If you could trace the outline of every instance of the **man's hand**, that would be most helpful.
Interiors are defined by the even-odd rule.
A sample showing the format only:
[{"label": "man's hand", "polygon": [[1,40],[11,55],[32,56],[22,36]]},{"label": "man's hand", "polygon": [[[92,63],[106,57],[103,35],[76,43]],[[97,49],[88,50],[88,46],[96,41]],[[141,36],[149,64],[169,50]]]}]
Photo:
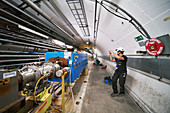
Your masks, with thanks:
[{"label": "man's hand", "polygon": [[[111,50],[109,51],[110,57],[112,53],[114,56],[114,57],[118,58],[116,59],[124,60],[124,57],[118,55]],[[110,60],[113,61],[115,60]]]},{"label": "man's hand", "polygon": [[110,57],[111,62],[115,62],[116,60],[112,58],[112,54],[111,56],[112,53],[114,55],[112,50],[109,51]]},{"label": "man's hand", "polygon": [[112,54],[112,50],[110,50],[109,52],[110,56]]}]

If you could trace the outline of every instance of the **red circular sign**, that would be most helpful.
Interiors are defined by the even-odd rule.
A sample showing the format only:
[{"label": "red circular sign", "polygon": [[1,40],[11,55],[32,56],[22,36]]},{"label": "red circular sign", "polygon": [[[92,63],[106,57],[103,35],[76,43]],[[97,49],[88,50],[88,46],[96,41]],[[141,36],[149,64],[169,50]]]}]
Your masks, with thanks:
[{"label": "red circular sign", "polygon": [[151,55],[155,56],[161,54],[163,50],[163,45],[161,41],[155,38],[151,38],[153,39],[149,39],[146,43],[145,48],[146,46],[146,51]]}]

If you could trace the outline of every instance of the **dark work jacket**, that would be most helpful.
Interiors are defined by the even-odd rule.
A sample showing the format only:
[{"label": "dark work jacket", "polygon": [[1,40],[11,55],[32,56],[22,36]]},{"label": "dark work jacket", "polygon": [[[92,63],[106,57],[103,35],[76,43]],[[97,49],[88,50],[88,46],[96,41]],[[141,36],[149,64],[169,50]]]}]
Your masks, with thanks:
[{"label": "dark work jacket", "polygon": [[117,66],[116,72],[117,71],[121,73],[127,73],[127,65],[126,67],[127,59],[128,59],[125,55],[121,56],[124,57],[124,60],[122,60],[115,58]]}]

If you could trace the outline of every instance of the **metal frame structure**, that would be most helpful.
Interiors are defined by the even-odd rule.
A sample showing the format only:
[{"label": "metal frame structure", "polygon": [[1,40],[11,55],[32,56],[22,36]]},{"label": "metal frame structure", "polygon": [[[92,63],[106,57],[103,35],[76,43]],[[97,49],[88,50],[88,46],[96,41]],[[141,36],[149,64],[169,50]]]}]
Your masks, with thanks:
[{"label": "metal frame structure", "polygon": [[89,31],[87,19],[85,11],[84,5],[82,0],[66,0],[67,3],[76,21],[84,36],[90,36],[90,32]]},{"label": "metal frame structure", "polygon": [[[96,19],[97,11],[97,3],[99,4],[109,12],[114,15],[120,18],[130,22],[142,35],[148,39],[150,39],[150,36],[143,26],[131,15],[123,9],[116,4],[108,0],[103,0],[100,2],[99,2],[96,0],[95,1],[95,10],[94,25],[94,45],[96,45],[97,36],[98,26],[99,23],[97,23],[98,20]],[[115,14],[118,13],[120,14]],[[110,5],[107,5],[108,4]]]}]

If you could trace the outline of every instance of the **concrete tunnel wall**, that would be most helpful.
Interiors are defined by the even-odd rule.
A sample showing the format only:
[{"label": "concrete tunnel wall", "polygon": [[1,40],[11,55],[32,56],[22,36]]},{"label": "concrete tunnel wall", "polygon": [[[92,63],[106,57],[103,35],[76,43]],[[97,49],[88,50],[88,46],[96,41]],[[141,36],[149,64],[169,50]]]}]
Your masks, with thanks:
[{"label": "concrete tunnel wall", "polygon": [[[126,82],[126,89],[132,96],[140,105],[142,107],[146,110],[150,112],[164,113],[168,113],[170,110],[170,85],[159,81],[149,76],[156,76],[152,74],[144,72],[140,70],[135,69],[128,67],[128,74]],[[147,31],[150,35],[152,39],[153,38],[166,34],[170,33],[169,28],[170,30],[170,21],[164,21],[165,18],[169,16],[170,12],[169,7],[170,9],[170,1],[168,0],[142,0],[138,1],[134,0],[117,0],[117,4],[124,9],[139,21]],[[129,58],[144,58],[155,59],[155,57],[149,56],[138,56],[136,53],[137,50],[145,50],[145,47],[140,47],[136,41],[135,43],[134,37],[141,35],[134,29],[132,25],[129,25],[129,23],[124,22],[124,26],[120,25],[117,24],[121,22],[122,21],[116,20],[118,21],[107,24],[107,28],[105,25],[107,22],[109,18],[108,17],[108,13],[102,13],[105,14],[101,23],[103,28],[103,32],[99,31],[97,41],[97,46],[95,51],[98,56],[102,56],[109,55],[107,51],[112,50],[114,51],[116,47],[121,47],[125,48],[126,52],[125,53]],[[101,62],[105,65],[109,65],[107,69],[112,75],[114,72],[115,63],[113,63],[108,60],[98,57]],[[161,58],[159,59],[164,58],[168,60],[169,60],[169,57],[163,56],[158,57]],[[107,37],[107,36],[104,32],[108,33],[109,31],[109,36],[113,36],[111,37]],[[116,41],[113,42],[109,41],[112,39]],[[160,67],[159,66],[160,70],[165,67]],[[133,55],[133,57],[132,56],[128,55]],[[117,32],[114,31],[116,30]]]}]

